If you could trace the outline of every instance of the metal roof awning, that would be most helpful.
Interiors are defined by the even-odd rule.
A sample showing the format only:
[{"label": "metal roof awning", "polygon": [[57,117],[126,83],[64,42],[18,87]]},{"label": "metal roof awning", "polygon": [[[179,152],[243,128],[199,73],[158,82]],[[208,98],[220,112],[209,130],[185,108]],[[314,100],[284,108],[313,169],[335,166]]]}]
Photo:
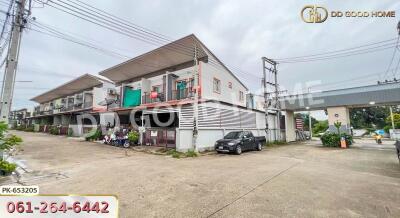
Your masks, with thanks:
[{"label": "metal roof awning", "polygon": [[193,34],[187,36],[172,42],[163,46],[141,55],[115,66],[100,72],[99,74],[111,80],[117,84],[134,78],[139,78],[147,74],[170,68],[182,64],[187,63],[194,60],[195,47],[197,49],[198,59],[209,57],[216,60],[220,65],[230,73],[248,90],[248,89],[231,71]]},{"label": "metal roof awning", "polygon": [[318,110],[325,109],[328,107],[333,107],[344,106],[356,108],[357,107],[367,107],[373,105],[395,105],[400,104],[400,83],[395,83],[391,84],[382,84],[365,86],[341,89],[324,91],[323,92],[309,93],[292,96],[285,96],[281,98],[280,102],[282,110],[292,110],[296,111],[312,109],[313,110]]},{"label": "metal roof awning", "polygon": [[73,94],[79,91],[94,87],[100,85],[104,80],[96,76],[88,74],[85,74],[75,79],[42,94],[31,99],[29,99],[38,103],[44,103],[54,99],[61,98],[61,97]]},{"label": "metal roof awning", "polygon": [[199,41],[194,35],[190,35],[165,45],[141,55],[115,66],[98,73],[116,83],[119,83],[134,78],[143,76],[147,74],[169,68],[177,65],[189,62],[194,60],[194,51],[196,46],[197,48],[198,58],[202,58],[207,56],[205,49]]}]

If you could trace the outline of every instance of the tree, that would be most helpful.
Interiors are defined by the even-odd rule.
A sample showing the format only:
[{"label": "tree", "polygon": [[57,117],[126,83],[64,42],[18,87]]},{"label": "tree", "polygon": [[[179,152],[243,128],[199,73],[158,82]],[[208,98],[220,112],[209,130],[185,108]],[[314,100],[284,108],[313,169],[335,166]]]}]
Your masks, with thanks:
[{"label": "tree", "polygon": [[[393,113],[393,117],[394,125],[396,129],[400,129],[400,113]],[[392,124],[391,117],[390,115],[386,118],[386,122],[389,127],[390,125],[390,129],[392,128]]]},{"label": "tree", "polygon": [[322,120],[324,121],[318,121],[316,122],[318,123],[314,124],[313,129],[313,133],[316,134],[325,132],[329,127],[328,121],[326,120]]},{"label": "tree", "polygon": [[386,124],[386,119],[389,114],[390,114],[389,109],[388,107],[371,107],[367,108],[355,108],[350,110],[350,121],[352,125],[355,129],[370,128],[375,128],[379,129],[383,128]]}]

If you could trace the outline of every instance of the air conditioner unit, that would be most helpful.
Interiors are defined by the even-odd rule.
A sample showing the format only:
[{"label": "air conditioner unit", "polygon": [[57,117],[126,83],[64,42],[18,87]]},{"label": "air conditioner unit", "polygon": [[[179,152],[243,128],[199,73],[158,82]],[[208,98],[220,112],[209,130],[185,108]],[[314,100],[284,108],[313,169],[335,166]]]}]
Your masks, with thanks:
[{"label": "air conditioner unit", "polygon": [[110,95],[116,95],[117,93],[115,89],[111,88],[107,89],[107,94]]}]

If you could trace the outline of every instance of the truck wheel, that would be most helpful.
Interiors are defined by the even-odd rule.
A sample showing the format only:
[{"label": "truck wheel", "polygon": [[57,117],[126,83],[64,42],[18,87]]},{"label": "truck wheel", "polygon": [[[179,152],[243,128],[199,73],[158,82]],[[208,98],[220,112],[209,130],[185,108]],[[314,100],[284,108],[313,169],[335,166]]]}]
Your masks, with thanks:
[{"label": "truck wheel", "polygon": [[239,145],[237,145],[236,148],[235,153],[238,155],[240,155],[242,152],[241,146]]},{"label": "truck wheel", "polygon": [[399,164],[400,162],[400,151],[398,149],[397,151],[398,156]]},{"label": "truck wheel", "polygon": [[256,150],[259,151],[263,150],[262,149],[262,145],[259,141],[257,144]]}]

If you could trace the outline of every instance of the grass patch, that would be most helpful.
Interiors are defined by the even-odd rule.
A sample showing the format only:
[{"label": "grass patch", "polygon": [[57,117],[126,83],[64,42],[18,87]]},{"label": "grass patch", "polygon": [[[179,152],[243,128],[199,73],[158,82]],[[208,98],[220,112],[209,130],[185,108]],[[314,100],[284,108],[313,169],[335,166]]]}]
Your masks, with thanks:
[{"label": "grass patch", "polygon": [[197,157],[198,155],[199,154],[193,151],[194,150],[190,150],[187,152],[181,152],[175,150],[175,149],[171,149],[167,151],[166,150],[166,154],[178,159],[180,158],[193,157]]},{"label": "grass patch", "polygon": [[285,145],[289,144],[285,141],[269,141],[271,142],[266,142],[264,146],[268,147],[272,147]]},{"label": "grass patch", "polygon": [[197,153],[191,150],[190,150],[184,154],[186,154],[186,157],[196,157],[199,155]]}]

